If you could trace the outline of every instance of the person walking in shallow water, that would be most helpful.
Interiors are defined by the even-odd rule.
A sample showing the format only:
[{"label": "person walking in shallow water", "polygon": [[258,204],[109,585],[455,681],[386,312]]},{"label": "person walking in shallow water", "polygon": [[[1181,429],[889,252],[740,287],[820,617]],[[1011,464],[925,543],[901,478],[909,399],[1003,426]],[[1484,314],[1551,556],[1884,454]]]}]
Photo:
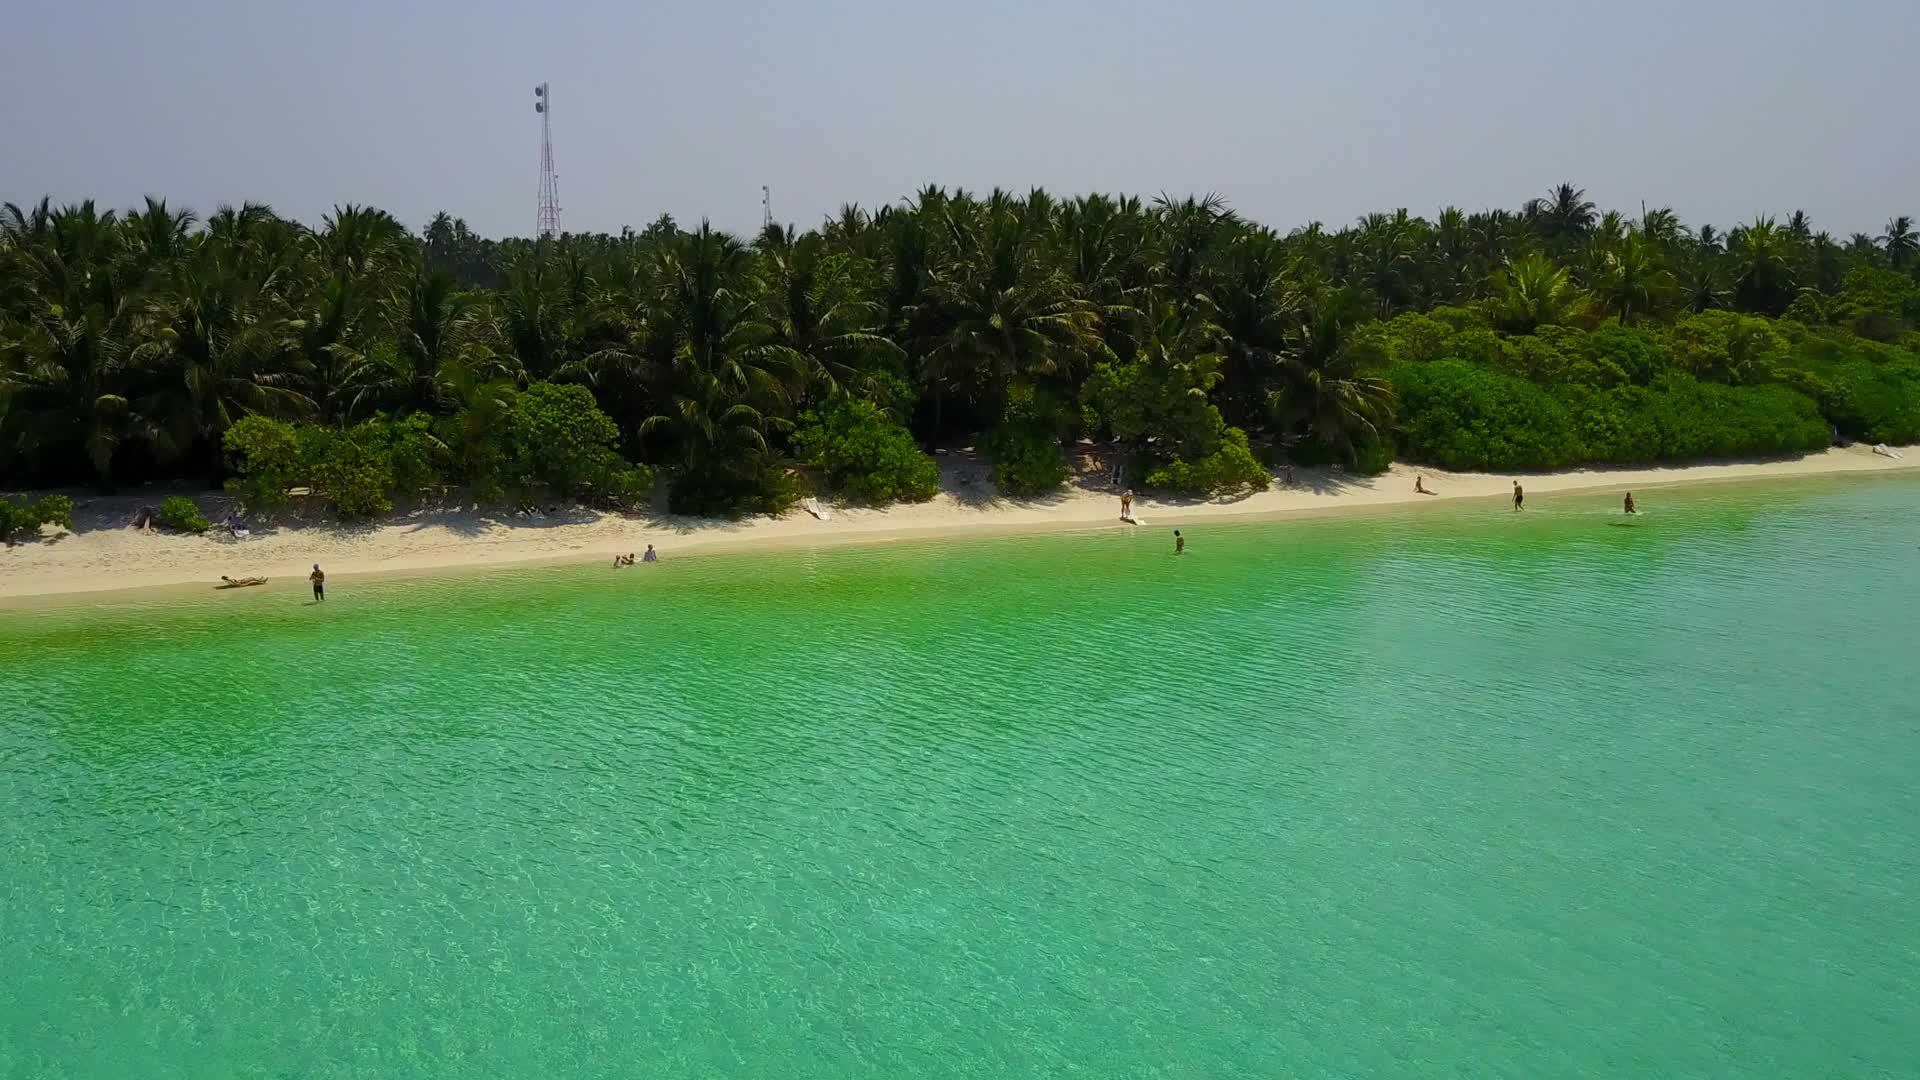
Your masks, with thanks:
[{"label": "person walking in shallow water", "polygon": [[1183,554],[1186,545],[1186,541],[1179,530],[1175,530],[1174,534],[1176,549],[1175,551],[1176,555]]},{"label": "person walking in shallow water", "polygon": [[1631,492],[1625,494],[1624,505],[1624,513],[1628,515],[1637,515],[1637,511],[1635,502]]},{"label": "person walking in shallow water", "polygon": [[1513,509],[1517,512],[1523,509],[1524,492],[1520,483],[1516,481],[1513,486]]},{"label": "person walking in shallow water", "polygon": [[314,564],[309,578],[312,585],[315,602],[321,602],[325,600],[324,590],[325,575],[318,564]]}]

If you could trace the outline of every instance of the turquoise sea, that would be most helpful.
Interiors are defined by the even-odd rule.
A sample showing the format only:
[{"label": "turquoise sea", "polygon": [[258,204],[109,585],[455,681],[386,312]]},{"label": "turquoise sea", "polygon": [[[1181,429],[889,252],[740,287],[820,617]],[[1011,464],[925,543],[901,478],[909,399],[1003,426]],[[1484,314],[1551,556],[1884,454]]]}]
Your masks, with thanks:
[{"label": "turquoise sea", "polygon": [[1920,481],[1877,479],[1640,493],[1646,516],[1624,520],[1613,497],[1535,497],[1521,516],[1496,503],[1290,523],[1196,525],[1178,559],[1165,529],[678,559],[618,572],[596,566],[410,582],[336,582],[324,607],[297,590],[0,614],[0,1078],[449,1077],[1914,1077],[1920,1054]]}]

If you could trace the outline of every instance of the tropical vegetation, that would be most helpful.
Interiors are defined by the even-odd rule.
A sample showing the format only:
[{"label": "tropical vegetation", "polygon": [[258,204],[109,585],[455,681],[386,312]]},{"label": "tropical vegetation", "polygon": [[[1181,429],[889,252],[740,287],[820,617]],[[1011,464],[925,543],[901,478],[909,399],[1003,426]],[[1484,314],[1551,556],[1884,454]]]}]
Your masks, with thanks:
[{"label": "tropical vegetation", "polygon": [[[977,445],[1007,493],[1046,493],[1068,476],[1067,450],[1084,439],[1104,445],[1134,483],[1205,495],[1263,488],[1280,462],[1335,462],[1375,470],[1394,457],[1452,467],[1513,470],[1808,450],[1838,435],[1889,443],[1920,440],[1920,236],[1906,215],[1874,234],[1833,237],[1796,212],[1721,228],[1683,225],[1670,210],[1603,214],[1576,185],[1560,184],[1516,210],[1375,213],[1333,230],[1316,223],[1284,234],[1242,218],[1219,199],[975,194],[930,187],[893,206],[844,209],[809,232],[775,224],[750,240],[662,218],[642,231],[495,242],[443,212],[415,234],[380,209],[341,205],[311,228],[254,203],[200,217],[155,198],[125,213],[43,201],[0,211],[0,489],[204,478],[267,510],[301,490],[356,518],[455,486],[483,501],[581,500],[634,506],[660,481],[672,509],[702,512],[777,510],[809,486],[865,502],[929,498],[939,483],[932,448]],[[8,522],[36,513],[7,503]]]}]

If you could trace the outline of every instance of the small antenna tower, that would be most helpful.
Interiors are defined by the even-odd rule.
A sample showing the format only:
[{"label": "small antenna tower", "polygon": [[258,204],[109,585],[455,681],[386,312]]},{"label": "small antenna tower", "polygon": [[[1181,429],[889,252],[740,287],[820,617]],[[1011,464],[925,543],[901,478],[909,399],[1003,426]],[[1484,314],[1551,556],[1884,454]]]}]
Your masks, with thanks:
[{"label": "small antenna tower", "polygon": [[773,222],[770,206],[770,188],[766,185],[762,185],[763,201],[763,229],[772,226]]},{"label": "small antenna tower", "polygon": [[554,166],[550,134],[551,100],[549,85],[544,82],[535,87],[535,109],[541,116],[541,163],[536,236],[543,238],[556,237],[560,231],[557,177]]}]

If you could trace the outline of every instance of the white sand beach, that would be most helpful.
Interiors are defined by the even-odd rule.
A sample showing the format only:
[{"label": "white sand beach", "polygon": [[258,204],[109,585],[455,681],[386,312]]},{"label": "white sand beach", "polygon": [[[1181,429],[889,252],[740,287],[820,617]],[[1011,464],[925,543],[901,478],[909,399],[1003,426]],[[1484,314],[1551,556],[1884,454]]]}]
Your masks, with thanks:
[{"label": "white sand beach", "polygon": [[[832,505],[826,521],[798,507],[781,517],[730,521],[572,510],[533,516],[464,507],[419,508],[373,524],[345,525],[292,513],[255,525],[251,538],[236,540],[217,530],[204,536],[141,532],[127,526],[138,507],[158,504],[171,490],[98,497],[76,492],[75,530],[42,527],[41,536],[20,538],[0,551],[0,607],[31,607],[60,602],[108,600],[106,593],[167,587],[207,589],[223,575],[269,577],[264,588],[304,590],[310,564],[320,563],[333,583],[360,575],[431,574],[507,564],[611,563],[613,555],[655,546],[665,558],[757,547],[806,547],[981,534],[1134,527],[1119,521],[1118,492],[1095,473],[1083,473],[1058,494],[1030,500],[1001,496],[992,488],[987,467],[965,452],[943,455],[943,491],[930,502],[877,509]],[[1910,471],[1920,467],[1920,451],[1895,461],[1858,445],[1797,458],[1665,468],[1580,470],[1523,475],[1454,473],[1398,464],[1377,477],[1350,476],[1337,470],[1298,470],[1294,483],[1245,497],[1210,501],[1167,501],[1142,494],[1135,501],[1133,514],[1153,528],[1240,517],[1273,517],[1414,508],[1472,500],[1505,501],[1518,478],[1536,509],[1555,493],[1651,490],[1662,486]],[[210,520],[223,520],[232,502],[222,495],[190,491]],[[1415,494],[1416,475],[1437,494]]]}]

